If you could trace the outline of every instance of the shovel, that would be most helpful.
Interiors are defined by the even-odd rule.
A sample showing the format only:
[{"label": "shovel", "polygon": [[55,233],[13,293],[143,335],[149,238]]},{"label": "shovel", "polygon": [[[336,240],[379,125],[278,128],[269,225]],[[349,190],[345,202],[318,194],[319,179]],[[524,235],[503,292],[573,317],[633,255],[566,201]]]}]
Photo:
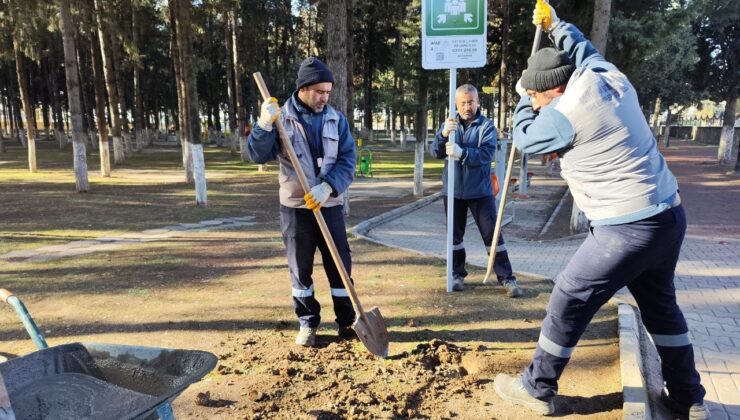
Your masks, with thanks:
[{"label": "shovel", "polygon": [[[516,149],[512,140],[510,155],[508,159],[504,182],[501,184],[503,188],[499,205],[496,222],[487,264],[487,270],[483,282],[485,284],[489,284],[489,278],[492,272],[496,251],[495,251],[501,231],[504,211],[513,168],[515,153]],[[530,56],[534,55],[537,51],[540,44],[542,32],[542,25],[537,25],[532,50]],[[525,180],[519,182],[527,182]]]},{"label": "shovel", "polygon": [[[370,311],[365,312],[354,289],[353,284],[339,255],[337,248],[318,206],[313,212],[336,267],[340,274],[343,283],[348,293],[356,313],[357,317],[352,327],[361,341],[372,354],[382,357],[387,357],[389,344],[387,329],[383,318],[378,307],[373,307]],[[274,123],[278,131],[283,150],[287,153],[303,189],[306,194],[311,191],[305,174],[296,155],[290,140],[281,121],[277,119]],[[260,72],[255,72],[253,75],[264,100],[268,100],[271,96]]]}]

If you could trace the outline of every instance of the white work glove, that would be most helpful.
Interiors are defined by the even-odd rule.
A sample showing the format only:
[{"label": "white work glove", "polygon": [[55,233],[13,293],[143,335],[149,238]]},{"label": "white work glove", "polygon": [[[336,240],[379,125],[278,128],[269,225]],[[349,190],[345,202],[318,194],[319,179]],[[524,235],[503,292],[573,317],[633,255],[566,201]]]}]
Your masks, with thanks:
[{"label": "white work glove", "polygon": [[458,160],[462,157],[463,150],[458,144],[450,142],[446,142],[446,154],[454,159]]},{"label": "white work glove", "polygon": [[323,182],[315,186],[310,190],[310,192],[304,195],[304,199],[306,203],[307,208],[311,210],[319,210],[326,202],[334,189],[327,183]]},{"label": "white work glove", "polygon": [[445,122],[443,127],[442,136],[445,138],[449,138],[450,133],[456,131],[458,128],[458,123],[456,119],[452,118],[448,118]]},{"label": "white work glove", "polygon": [[517,93],[521,97],[527,96],[527,94],[526,89],[524,89],[521,83],[521,77],[517,82],[515,89]]},{"label": "white work glove", "polygon": [[541,24],[544,31],[549,31],[555,28],[560,21],[553,7],[543,0],[537,0],[537,2],[533,14],[533,23],[536,27]]},{"label": "white work glove", "polygon": [[257,123],[263,130],[268,131],[272,131],[273,124],[277,119],[281,112],[276,98],[272,97],[262,103],[261,108],[261,112],[260,116],[257,121]]}]

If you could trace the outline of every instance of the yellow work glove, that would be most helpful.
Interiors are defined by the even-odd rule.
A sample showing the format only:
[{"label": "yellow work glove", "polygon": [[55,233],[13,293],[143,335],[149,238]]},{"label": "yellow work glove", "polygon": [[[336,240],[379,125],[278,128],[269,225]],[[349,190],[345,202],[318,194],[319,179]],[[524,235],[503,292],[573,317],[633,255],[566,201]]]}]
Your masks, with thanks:
[{"label": "yellow work glove", "polygon": [[260,116],[257,121],[257,123],[263,130],[268,131],[272,131],[272,126],[279,116],[281,112],[278,103],[277,99],[274,97],[272,97],[262,103]]},{"label": "yellow work glove", "polygon": [[534,9],[532,22],[535,26],[542,25],[542,29],[546,31],[552,30],[560,21],[553,7],[545,0],[538,0]]},{"label": "yellow work glove", "polygon": [[311,210],[318,210],[325,204],[333,190],[333,189],[328,183],[324,182],[315,186],[310,190],[310,192],[304,195],[304,199],[306,203],[306,207]]}]

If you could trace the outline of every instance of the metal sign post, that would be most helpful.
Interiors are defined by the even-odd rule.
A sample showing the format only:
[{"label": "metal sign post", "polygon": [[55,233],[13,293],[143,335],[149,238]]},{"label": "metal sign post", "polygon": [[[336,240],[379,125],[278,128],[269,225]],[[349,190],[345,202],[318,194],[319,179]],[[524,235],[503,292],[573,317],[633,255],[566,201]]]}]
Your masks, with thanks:
[{"label": "metal sign post", "polygon": [[[483,67],[486,63],[487,0],[422,0],[422,68],[427,69],[450,69],[449,96],[449,114],[451,119],[456,117],[455,94],[457,87],[456,73],[457,68],[466,68]],[[452,270],[455,173],[456,161],[448,156],[447,183],[448,204],[447,209],[447,292],[452,292]],[[450,133],[449,141],[455,143],[456,133]]]},{"label": "metal sign post", "polygon": [[[453,276],[453,247],[454,205],[455,175],[455,169],[456,165],[455,160],[451,155],[447,159],[448,163],[447,180],[447,224],[446,247],[447,251],[446,258],[446,274],[447,278],[446,287],[447,292],[452,292]],[[456,118],[455,92],[457,84],[456,79],[457,68],[450,68],[449,91],[449,118]],[[456,143],[456,132],[450,132],[448,141],[452,143]]]}]

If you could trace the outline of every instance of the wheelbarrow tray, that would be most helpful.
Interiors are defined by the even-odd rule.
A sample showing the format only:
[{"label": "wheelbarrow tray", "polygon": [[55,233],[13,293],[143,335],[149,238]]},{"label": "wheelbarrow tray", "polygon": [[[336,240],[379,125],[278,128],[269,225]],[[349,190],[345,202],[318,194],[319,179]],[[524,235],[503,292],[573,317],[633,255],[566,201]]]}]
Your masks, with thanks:
[{"label": "wheelbarrow tray", "polygon": [[145,418],[153,414],[159,406],[172,400],[188,386],[204,376],[215,367],[217,361],[215,355],[202,351],[91,343],[72,343],[40,350],[0,364],[0,419],[11,410],[17,419],[122,419]]}]

